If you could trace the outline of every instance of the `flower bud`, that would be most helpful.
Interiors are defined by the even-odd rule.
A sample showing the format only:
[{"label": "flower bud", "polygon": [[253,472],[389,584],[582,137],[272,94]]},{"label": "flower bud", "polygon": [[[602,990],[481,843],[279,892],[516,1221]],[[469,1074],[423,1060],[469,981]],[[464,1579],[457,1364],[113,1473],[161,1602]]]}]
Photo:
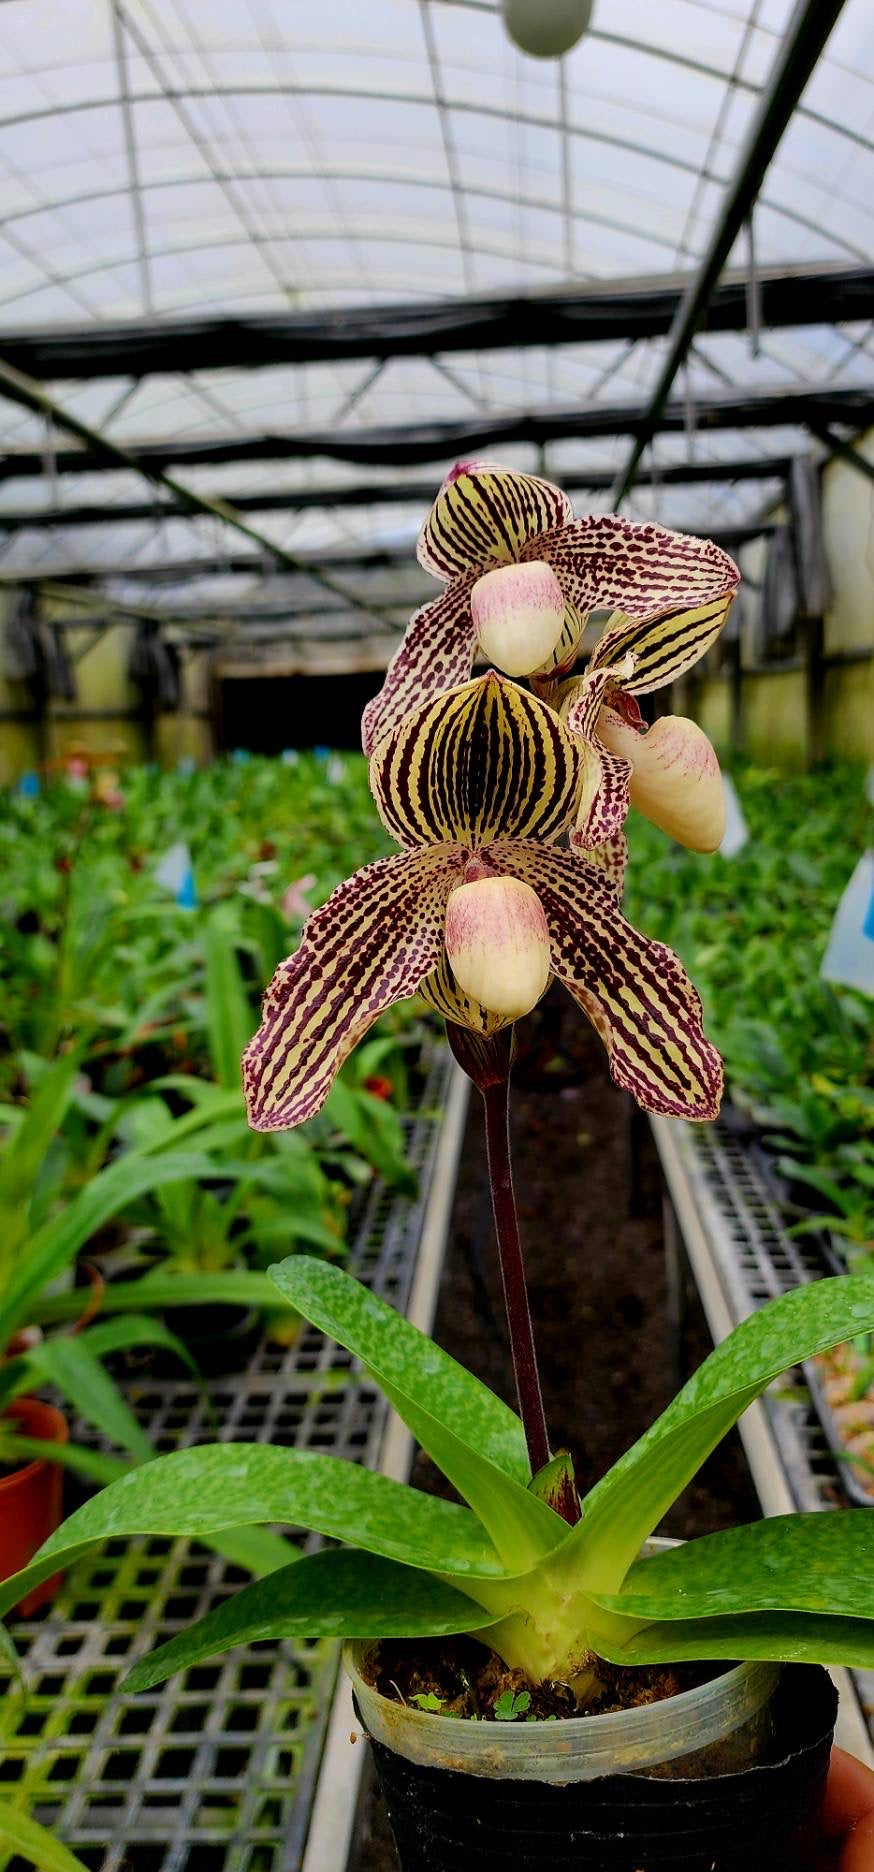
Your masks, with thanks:
[{"label": "flower bud", "polygon": [[471,613],[478,640],[487,659],[510,676],[526,675],[540,667],[552,653],[561,637],[565,612],[564,597],[556,575],[547,563],[533,560],[499,567],[485,574],[474,584],[471,594]]},{"label": "flower bud", "polygon": [[504,876],[491,876],[458,886],[450,895],[446,917],[446,950],[455,979],[464,993],[507,1021],[518,1019],[533,1008],[547,987],[550,971],[549,934],[543,908],[534,890],[521,880]]},{"label": "flower bud", "polygon": [[597,735],[607,749],[632,763],[630,801],[656,825],[687,848],[699,852],[714,852],[721,843],[725,826],[724,792],[717,756],[704,731],[692,720],[673,716],[659,718],[643,735],[634,730],[611,708],[602,709],[598,718]]}]

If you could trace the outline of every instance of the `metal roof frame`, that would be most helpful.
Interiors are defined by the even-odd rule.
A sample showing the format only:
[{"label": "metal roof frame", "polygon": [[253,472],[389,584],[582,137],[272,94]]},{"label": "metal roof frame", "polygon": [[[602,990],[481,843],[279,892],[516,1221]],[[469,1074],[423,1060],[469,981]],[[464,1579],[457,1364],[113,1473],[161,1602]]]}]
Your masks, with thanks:
[{"label": "metal roof frame", "polygon": [[740,231],[753,210],[772,159],[847,0],[798,0],[794,15],[760,99],[732,179],[714,224],[703,256],[675,316],[665,357],[647,405],[644,422],[637,431],[625,467],[617,478],[612,504],[618,509],[631,490],[639,462],[658,425],[659,418],[704,317],[706,309]]},{"label": "metal roof frame", "polygon": [[[1,332],[0,348],[7,363],[44,381],[129,377],[139,381],[150,374],[363,360],[634,340],[668,335],[694,281],[693,274],[590,284],[584,289],[523,295],[489,295],[312,313],[296,311],[238,317],[207,315]],[[874,266],[828,265],[762,270],[757,277],[761,324],[771,329],[874,319]],[[710,332],[744,332],[748,322],[748,273],[736,269],[723,275],[703,311],[701,329]]]},{"label": "metal roof frame", "polygon": [[[233,495],[233,506],[239,514],[297,512],[330,508],[339,510],[375,506],[415,506],[427,509],[436,494],[433,480],[410,482],[380,482],[349,486],[312,485],[295,489]],[[0,508],[0,533],[19,530],[64,527],[114,527],[121,523],[162,520],[183,515],[189,510],[181,503],[145,499],[107,504],[70,503],[50,507]],[[649,468],[636,478],[642,485],[657,486],[776,480],[785,480],[791,465],[791,456],[783,456],[672,463]],[[566,492],[608,492],[614,484],[615,472],[607,467],[562,474],[562,484]],[[839,453],[836,441],[829,441],[826,446]]]},{"label": "metal roof frame", "polygon": [[[232,434],[208,440],[174,437],[123,448],[55,408],[58,426],[74,429],[84,444],[78,449],[57,448],[52,458],[57,475],[132,469],[173,493],[164,472],[170,465],[196,467],[240,461],[274,461],[325,457],[354,465],[401,466],[447,463],[474,455],[495,444],[527,443],[536,447],[560,440],[579,440],[641,434],[647,424],[646,405],[638,404],[590,404],[582,409],[511,412],[461,422],[448,420],[356,430],[316,430],[294,433]],[[695,400],[694,431],[703,435],[709,430],[838,424],[859,430],[874,423],[874,384],[866,386],[804,387],[786,386]],[[32,450],[8,450],[0,459],[0,480],[39,475],[45,470],[43,453]],[[685,398],[667,403],[658,414],[654,433],[687,433],[690,411]],[[0,363],[0,394],[21,402],[6,386],[16,375]],[[275,551],[272,541],[258,540],[267,552]]]}]

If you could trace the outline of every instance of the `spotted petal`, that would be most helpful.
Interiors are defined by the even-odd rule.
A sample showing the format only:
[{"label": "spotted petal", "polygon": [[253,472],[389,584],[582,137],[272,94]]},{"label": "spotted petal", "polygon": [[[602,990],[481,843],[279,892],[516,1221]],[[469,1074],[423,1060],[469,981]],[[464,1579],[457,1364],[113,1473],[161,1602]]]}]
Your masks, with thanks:
[{"label": "spotted petal", "polygon": [[497,564],[511,563],[521,557],[524,547],[541,535],[565,525],[574,515],[570,500],[559,488],[539,477],[515,471],[487,461],[472,461],[453,468],[441,487],[420,534],[417,551],[421,565],[436,576],[447,580],[473,569],[482,572]]},{"label": "spotted petal", "polygon": [[602,667],[631,652],[635,669],[627,685],[634,693],[646,693],[679,677],[704,654],[721,630],[740,580],[738,568],[719,546],[649,523],[633,522],[615,514],[579,518],[537,542],[537,555],[553,566],[568,599],[582,613],[606,609],[618,613],[595,649],[589,668]]},{"label": "spotted petal", "polygon": [[471,617],[470,594],[477,575],[472,572],[454,580],[438,598],[413,615],[402,642],[391,661],[381,691],[366,705],[362,719],[362,744],[365,754],[370,755],[380,740],[412,709],[471,677],[476,649],[476,637]]},{"label": "spotted petal", "polygon": [[399,854],[366,867],[340,885],[306,923],[299,949],[280,965],[265,996],[262,1025],[243,1055],[243,1080],[251,1126],[264,1132],[296,1126],[320,1110],[345,1059],[384,1010],[414,993],[436,966],[443,952],[446,903],[452,886],[459,881],[463,863],[456,848],[445,845],[427,851]]},{"label": "spotted petal", "polygon": [[384,826],[404,846],[426,845],[451,840],[476,848],[496,838],[556,838],[573,819],[584,760],[583,744],[570,735],[554,710],[504,677],[490,672],[413,711],[379,744],[370,762],[370,782]]},{"label": "spotted petal", "polygon": [[718,1114],[722,1085],[722,1062],[703,1032],[700,1000],[677,957],[665,946],[640,935],[622,916],[611,883],[575,853],[551,850],[527,841],[495,844],[488,855],[497,868],[527,881],[540,898],[550,932],[552,969],[594,1023],[608,1049],[611,1074],[615,1082],[629,1091],[643,1110],[694,1119],[712,1119]]},{"label": "spotted petal", "polygon": [[[612,887],[620,904],[624,893],[625,877],[628,859],[628,844],[624,832],[619,831],[603,842],[585,850],[585,860],[599,869]],[[572,839],[572,849],[579,849]]]}]

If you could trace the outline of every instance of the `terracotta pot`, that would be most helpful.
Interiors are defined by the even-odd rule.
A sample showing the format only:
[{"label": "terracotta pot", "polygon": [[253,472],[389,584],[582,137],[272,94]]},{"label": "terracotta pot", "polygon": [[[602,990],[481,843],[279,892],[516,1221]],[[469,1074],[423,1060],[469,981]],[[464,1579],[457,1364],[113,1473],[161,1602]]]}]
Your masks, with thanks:
[{"label": "terracotta pot", "polygon": [[[59,1465],[47,1459],[37,1458],[0,1480],[0,1580],[5,1580],[27,1565],[42,1544],[60,1525],[62,1518],[63,1471]],[[14,1419],[22,1435],[59,1444],[67,1443],[70,1431],[65,1417],[53,1406],[33,1398],[23,1397],[11,1404],[3,1414]],[[63,1574],[59,1572],[33,1589],[15,1609],[20,1616],[30,1616],[53,1598],[62,1584]]]}]

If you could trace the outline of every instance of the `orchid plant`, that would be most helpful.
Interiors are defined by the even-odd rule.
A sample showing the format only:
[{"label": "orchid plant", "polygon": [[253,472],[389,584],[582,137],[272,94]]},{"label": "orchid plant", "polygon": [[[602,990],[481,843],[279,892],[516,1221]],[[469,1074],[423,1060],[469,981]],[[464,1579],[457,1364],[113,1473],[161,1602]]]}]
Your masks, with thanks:
[{"label": "orchid plant", "polygon": [[[280,1522],[347,1543],[276,1568],[140,1661],[128,1681],[136,1689],[241,1642],[295,1635],[412,1639],[470,1631],[532,1680],[571,1683],[584,1706],[596,1657],[628,1665],[685,1659],[790,1659],[874,1665],[874,1519],[863,1511],[778,1517],[639,1558],[663,1515],[740,1413],[788,1366],[874,1326],[874,1281],[859,1275],[812,1283],[770,1303],[724,1340],[632,1450],[580,1501],[569,1457],[549,1451],[513,1193],[507,1119],[514,1025],[558,978],[597,1029],[615,1079],[645,1110],[704,1120],[718,1112],[722,1063],[703,1033],[700,1001],[675,955],[634,931],[622,916],[623,823],[630,796],[695,847],[719,842],[720,786],[715,756],[692,723],[643,729],[633,697],[685,670],[719,631],[738,581],[735,569],[715,548],[612,518],[574,522],[564,495],[539,479],[474,464],[449,476],[423,532],[422,556],[448,583],[444,597],[415,619],[364,725],[376,805],[400,852],[356,872],[308,919],[298,951],[278,967],[243,1068],[250,1121],[258,1131],[294,1127],[321,1109],[344,1061],[385,1008],[417,991],[445,1016],[452,1049],[483,1094],[496,1228],[518,1392],[518,1415],[393,1310],[338,1268],[297,1256],[271,1270],[282,1298],[359,1360],[462,1499],[447,1502],[317,1451],[225,1444],[177,1451],[122,1477],[76,1512],[17,1580],[0,1589],[0,1609],[99,1541],[138,1533],[193,1536]],[[613,613],[584,677],[571,674],[588,612]],[[471,675],[478,644],[505,670]],[[531,691],[510,679],[530,672]]]}]

